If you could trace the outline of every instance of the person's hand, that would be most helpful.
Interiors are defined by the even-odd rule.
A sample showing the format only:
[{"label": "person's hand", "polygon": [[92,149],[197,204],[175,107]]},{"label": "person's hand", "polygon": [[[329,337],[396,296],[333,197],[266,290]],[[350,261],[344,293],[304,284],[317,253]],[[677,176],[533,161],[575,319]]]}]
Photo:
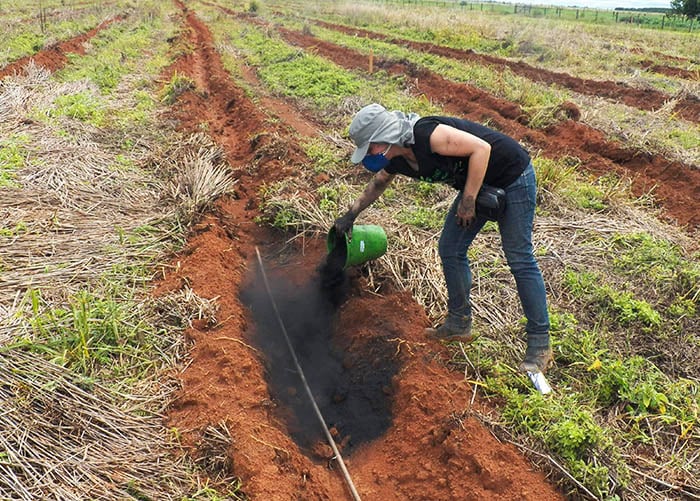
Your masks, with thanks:
[{"label": "person's hand", "polygon": [[357,216],[351,211],[353,210],[348,210],[344,215],[336,219],[334,223],[334,227],[337,235],[339,237],[346,234],[351,238],[352,234],[352,228],[355,220]]},{"label": "person's hand", "polygon": [[467,227],[471,225],[475,218],[475,201],[474,197],[470,196],[463,196],[457,208],[456,214],[457,224],[463,227]]}]

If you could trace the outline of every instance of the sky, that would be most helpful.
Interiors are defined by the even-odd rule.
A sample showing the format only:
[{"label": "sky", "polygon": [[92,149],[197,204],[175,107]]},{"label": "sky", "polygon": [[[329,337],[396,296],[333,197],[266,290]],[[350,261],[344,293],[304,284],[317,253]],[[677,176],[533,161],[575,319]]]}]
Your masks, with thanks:
[{"label": "sky", "polygon": [[670,0],[518,0],[518,3],[524,4],[543,5],[574,6],[601,9],[608,9],[612,10],[617,7],[634,8],[661,7],[670,8]]}]

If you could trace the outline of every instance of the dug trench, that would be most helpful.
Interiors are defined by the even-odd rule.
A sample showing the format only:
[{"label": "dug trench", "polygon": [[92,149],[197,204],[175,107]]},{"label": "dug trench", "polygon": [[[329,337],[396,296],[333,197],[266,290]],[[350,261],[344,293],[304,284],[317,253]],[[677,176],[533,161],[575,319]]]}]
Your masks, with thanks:
[{"label": "dug trench", "polygon": [[[285,243],[285,236],[257,225],[257,187],[281,178],[293,179],[309,161],[295,145],[298,137],[291,124],[306,122],[302,116],[279,115],[290,107],[267,110],[256,107],[223,69],[207,27],[182,5],[184,42],[195,49],[170,67],[164,81],[175,71],[194,79],[197,91],[185,93],[171,111],[184,131],[197,130],[197,124],[207,123],[214,139],[225,149],[237,179],[235,194],[221,198],[193,229],[182,252],[173,258],[172,268],[158,285],[156,294],[188,287],[202,298],[217,298],[217,315],[193,321],[186,334],[191,342],[190,361],[179,375],[181,389],[168,412],[166,426],[177,431],[188,454],[208,471],[211,481],[239,478],[249,499],[349,499],[348,489],[328,446],[323,445],[319,423],[313,423],[281,336],[279,323],[270,311],[273,297],[308,379],[334,433],[355,486],[363,499],[525,499],[540,500],[563,499],[550,482],[512,445],[500,442],[475,416],[470,405],[471,392],[461,373],[450,368],[448,349],[423,337],[429,319],[408,292],[396,290],[388,281],[370,291],[367,267],[351,267],[345,277],[322,273],[327,254],[323,237]],[[230,436],[227,445],[212,449],[210,430],[225,428]],[[271,295],[261,288],[260,272],[269,276]],[[263,269],[256,264],[256,248],[262,255]],[[226,461],[211,460],[225,455]]]},{"label": "dug trench", "polygon": [[339,308],[349,297],[349,279],[344,269],[347,250],[345,245],[336,245],[321,263],[308,281],[297,283],[288,279],[288,274],[283,272],[269,279],[261,262],[254,279],[243,291],[242,298],[255,320],[254,343],[264,356],[268,386],[274,401],[281,404],[285,424],[296,444],[307,453],[328,459],[334,455],[322,432],[324,425],[344,451],[382,436],[391,425],[391,394],[392,380],[398,373],[398,360],[394,355],[395,347],[390,339],[381,335],[358,342],[347,337],[333,336],[337,330]]}]

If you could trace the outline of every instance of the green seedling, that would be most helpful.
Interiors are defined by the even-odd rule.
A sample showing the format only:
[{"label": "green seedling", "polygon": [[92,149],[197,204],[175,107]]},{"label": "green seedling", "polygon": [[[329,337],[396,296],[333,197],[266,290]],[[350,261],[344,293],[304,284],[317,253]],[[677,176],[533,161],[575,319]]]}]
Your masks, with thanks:
[{"label": "green seedling", "polygon": [[196,86],[193,80],[188,76],[179,74],[178,72],[174,72],[170,80],[160,93],[160,101],[165,104],[170,105],[174,104],[181,95],[188,91],[194,90]]}]

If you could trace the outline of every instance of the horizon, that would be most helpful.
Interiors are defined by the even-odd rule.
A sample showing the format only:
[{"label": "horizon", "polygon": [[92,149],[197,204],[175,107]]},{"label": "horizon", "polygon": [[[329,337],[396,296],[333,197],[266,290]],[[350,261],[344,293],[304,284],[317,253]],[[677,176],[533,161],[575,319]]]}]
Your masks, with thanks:
[{"label": "horizon", "polygon": [[631,2],[626,2],[623,0],[583,0],[579,1],[575,0],[519,0],[516,2],[520,4],[550,6],[588,8],[613,10],[617,8],[630,9],[655,8],[671,8],[670,1],[656,0],[634,0]]}]

